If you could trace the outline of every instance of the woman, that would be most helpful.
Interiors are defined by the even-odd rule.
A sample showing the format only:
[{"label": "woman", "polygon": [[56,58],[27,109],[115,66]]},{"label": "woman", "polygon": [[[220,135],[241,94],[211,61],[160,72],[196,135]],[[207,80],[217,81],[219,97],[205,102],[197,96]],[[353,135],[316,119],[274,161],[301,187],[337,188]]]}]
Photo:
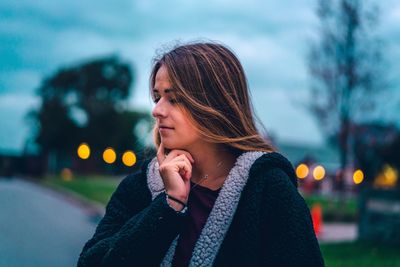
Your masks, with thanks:
[{"label": "woman", "polygon": [[176,47],[156,60],[150,78],[151,93],[155,104],[152,114],[156,120],[154,131],[157,156],[143,165],[141,172],[126,177],[120,184],[108,203],[105,216],[100,222],[93,237],[85,245],[78,261],[78,267],[101,266],[272,266],[320,266],[324,265],[307,206],[297,190],[296,176],[289,161],[274,150],[257,131],[244,72],[238,59],[231,51],[222,45],[214,43],[194,43]]}]

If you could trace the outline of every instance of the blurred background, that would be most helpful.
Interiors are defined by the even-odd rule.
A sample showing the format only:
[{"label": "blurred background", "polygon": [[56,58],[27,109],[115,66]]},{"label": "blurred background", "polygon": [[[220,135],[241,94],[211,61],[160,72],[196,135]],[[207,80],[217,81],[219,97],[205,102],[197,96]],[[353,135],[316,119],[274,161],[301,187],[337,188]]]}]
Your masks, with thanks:
[{"label": "blurred background", "polygon": [[75,266],[80,251],[104,213],[104,206],[122,178],[138,169],[144,160],[154,155],[151,132],[153,121],[150,113],[153,106],[148,89],[148,80],[153,58],[173,45],[196,40],[215,40],[228,46],[237,54],[246,71],[256,113],[266,130],[262,133],[292,162],[298,177],[300,191],[310,208],[316,232],[327,266],[400,266],[400,184],[398,177],[400,162],[400,2],[393,0],[298,0],[264,1],[258,0],[236,1],[167,1],[122,0],[112,3],[108,1],[10,1],[0,0],[0,266]]}]

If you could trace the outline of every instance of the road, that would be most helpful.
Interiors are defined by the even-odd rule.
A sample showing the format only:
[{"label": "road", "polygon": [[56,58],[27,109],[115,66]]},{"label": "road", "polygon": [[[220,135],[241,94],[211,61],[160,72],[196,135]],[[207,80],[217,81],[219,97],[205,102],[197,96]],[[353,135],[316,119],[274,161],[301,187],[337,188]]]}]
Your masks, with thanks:
[{"label": "road", "polygon": [[85,242],[91,237],[94,232],[98,217],[94,220],[87,211],[72,201],[55,192],[20,179],[5,179],[0,177],[0,267],[68,267],[75,266],[80,252]]}]

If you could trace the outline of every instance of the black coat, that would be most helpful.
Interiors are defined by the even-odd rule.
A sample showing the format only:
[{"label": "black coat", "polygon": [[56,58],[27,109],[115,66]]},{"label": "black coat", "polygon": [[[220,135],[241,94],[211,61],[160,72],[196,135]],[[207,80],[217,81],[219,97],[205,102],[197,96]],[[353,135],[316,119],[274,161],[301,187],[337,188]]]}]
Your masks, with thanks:
[{"label": "black coat", "polygon": [[[232,169],[223,186],[194,249],[190,266],[249,266],[294,267],[298,266],[311,267],[324,266],[322,256],[313,229],[309,210],[297,189],[297,181],[293,168],[287,159],[278,153],[245,152],[241,155]],[[161,178],[158,171],[158,163],[154,159],[144,164],[141,171],[125,178],[120,184],[112,196],[106,208],[106,214],[100,222],[93,237],[85,244],[78,261],[78,267],[166,266],[170,265],[178,237],[187,215],[178,213],[168,206]]]}]

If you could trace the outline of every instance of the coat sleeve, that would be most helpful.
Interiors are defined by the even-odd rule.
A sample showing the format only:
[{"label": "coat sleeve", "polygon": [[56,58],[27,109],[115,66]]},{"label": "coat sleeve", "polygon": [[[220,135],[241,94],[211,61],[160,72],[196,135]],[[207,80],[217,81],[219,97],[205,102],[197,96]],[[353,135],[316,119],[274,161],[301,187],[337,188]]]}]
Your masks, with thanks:
[{"label": "coat sleeve", "polygon": [[289,266],[294,267],[298,266],[319,267],[324,266],[324,262],[322,256],[317,239],[314,232],[310,212],[303,198],[299,193],[296,187],[285,172],[278,167],[268,171],[266,176],[270,180],[264,195],[264,214],[263,223],[264,227],[262,232],[263,242],[263,265],[268,266],[285,267]]},{"label": "coat sleeve", "polygon": [[143,174],[138,174],[134,176],[125,178],[120,184],[112,196],[106,208],[106,213],[98,225],[94,235],[85,245],[79,257],[77,267],[83,267],[152,266],[158,266],[162,260],[172,241],[177,236],[187,215],[178,213],[167,204],[165,193],[160,193],[152,202],[148,191],[146,201],[142,200],[144,195],[143,190],[147,188],[140,185]]}]

